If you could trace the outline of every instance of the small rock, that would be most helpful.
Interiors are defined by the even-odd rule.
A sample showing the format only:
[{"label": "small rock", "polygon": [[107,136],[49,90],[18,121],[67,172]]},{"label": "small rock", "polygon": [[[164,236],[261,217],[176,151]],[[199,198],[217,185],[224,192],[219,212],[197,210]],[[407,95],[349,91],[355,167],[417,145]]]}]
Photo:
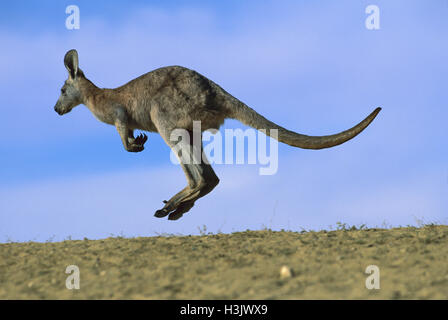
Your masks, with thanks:
[{"label": "small rock", "polygon": [[100,272],[100,276],[105,276],[106,274],[106,270],[105,272],[104,270]]},{"label": "small rock", "polygon": [[287,266],[282,266],[280,270],[280,278],[283,279],[291,278],[293,274],[291,268],[290,268]]}]

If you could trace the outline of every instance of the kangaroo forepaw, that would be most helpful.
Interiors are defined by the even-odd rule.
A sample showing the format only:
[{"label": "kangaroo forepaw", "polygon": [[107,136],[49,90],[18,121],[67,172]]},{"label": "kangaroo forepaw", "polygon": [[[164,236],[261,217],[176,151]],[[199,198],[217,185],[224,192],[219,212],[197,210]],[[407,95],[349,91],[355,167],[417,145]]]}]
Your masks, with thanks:
[{"label": "kangaroo forepaw", "polygon": [[146,134],[142,133],[138,135],[134,140],[134,144],[140,145],[143,146],[146,142],[148,138]]},{"label": "kangaroo forepaw", "polygon": [[140,152],[144,150],[144,145],[148,139],[146,134],[142,133],[135,138],[129,138],[129,145],[128,145],[126,150],[129,152]]},{"label": "kangaroo forepaw", "polygon": [[131,144],[129,144],[126,150],[129,152],[140,152],[144,150],[144,146],[139,144],[133,143]]},{"label": "kangaroo forepaw", "polygon": [[128,144],[126,148],[127,151],[130,152],[140,152],[144,150],[144,145],[146,142],[148,138],[146,134],[142,133],[135,138],[131,137],[128,137]]}]

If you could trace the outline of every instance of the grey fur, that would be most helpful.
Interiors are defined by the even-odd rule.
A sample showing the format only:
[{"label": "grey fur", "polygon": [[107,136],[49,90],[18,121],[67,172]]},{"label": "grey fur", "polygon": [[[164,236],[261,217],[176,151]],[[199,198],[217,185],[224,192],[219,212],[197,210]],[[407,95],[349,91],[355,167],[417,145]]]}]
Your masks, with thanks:
[{"label": "grey fur", "polygon": [[[64,57],[64,64],[68,71],[69,76],[61,90],[61,94],[55,106],[55,111],[62,115],[70,111],[79,104],[85,104],[98,120],[115,126],[121,138],[124,148],[130,152],[141,152],[147,139],[146,135],[141,135],[135,138],[133,132],[137,129],[152,132],[158,132],[170,147],[174,146],[169,136],[174,129],[180,128],[192,131],[194,121],[201,121],[202,131],[219,128],[226,118],[232,118],[257,129],[266,129],[278,129],[278,141],[297,147],[309,149],[319,149],[332,147],[348,141],[357,135],[371,123],[382,108],[378,108],[359,124],[350,129],[334,135],[326,136],[307,136],[290,131],[268,120],[228,93],[218,85],[195,71],[178,66],[160,68],[145,74],[116,89],[100,89],[87,79],[78,65],[78,55],[76,50],[69,50]],[[169,219],[176,220],[192,208],[196,200],[210,192],[218,184],[219,180],[210,165],[202,161],[198,164],[181,164],[189,185],[167,201],[162,209],[155,213],[156,218],[169,215]],[[192,158],[194,154],[191,150],[188,156]]]}]

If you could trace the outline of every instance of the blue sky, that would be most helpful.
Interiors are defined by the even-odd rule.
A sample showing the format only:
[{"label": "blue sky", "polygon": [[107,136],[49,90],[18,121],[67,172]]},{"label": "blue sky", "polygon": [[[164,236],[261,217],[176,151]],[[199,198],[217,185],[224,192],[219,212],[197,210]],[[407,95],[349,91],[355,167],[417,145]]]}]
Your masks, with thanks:
[{"label": "blue sky", "polygon": [[[112,235],[140,236],[164,233],[195,234],[204,225],[212,232],[228,232],[266,227],[292,230],[329,228],[339,222],[371,226],[416,224],[420,220],[447,224],[448,220],[448,161],[446,120],[448,116],[447,61],[448,1],[320,1],[319,5],[306,1],[134,1],[62,1],[16,2],[2,5],[0,12],[0,39],[2,46],[0,65],[0,105],[2,112],[0,131],[0,241],[59,240],[66,238],[102,238]],[[113,88],[156,68],[168,65],[181,65],[197,70],[274,122],[301,133],[313,135],[331,134],[351,127],[378,106],[384,108],[377,119],[357,138],[336,148],[314,151],[279,145],[279,170],[275,176],[259,176],[257,165],[216,165],[215,169],[222,182],[212,193],[198,201],[193,209],[177,222],[153,218],[153,212],[186,184],[181,168],[170,163],[168,147],[157,134],[150,134],[144,153],[125,153],[115,129],[96,120],[83,105],[63,117],[57,116],[53,108],[67,74],[62,62],[65,51],[74,48],[79,51],[80,65],[87,77],[100,87]],[[67,31],[65,7],[71,4],[79,5],[81,15],[81,29]],[[380,30],[367,30],[364,25],[366,6],[376,4],[380,9]],[[246,127],[236,121],[228,120],[224,128]]]}]

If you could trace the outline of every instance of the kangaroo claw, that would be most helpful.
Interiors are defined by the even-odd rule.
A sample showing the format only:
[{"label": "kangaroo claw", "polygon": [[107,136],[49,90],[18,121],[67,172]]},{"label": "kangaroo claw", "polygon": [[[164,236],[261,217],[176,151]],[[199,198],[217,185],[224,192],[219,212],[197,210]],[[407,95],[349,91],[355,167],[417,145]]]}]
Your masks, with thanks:
[{"label": "kangaroo claw", "polygon": [[162,218],[166,216],[170,213],[168,210],[164,209],[160,209],[155,212],[154,216],[158,218]]},{"label": "kangaroo claw", "polygon": [[148,138],[146,134],[142,133],[140,134],[135,138],[134,143],[141,145],[144,145],[146,142]]}]

